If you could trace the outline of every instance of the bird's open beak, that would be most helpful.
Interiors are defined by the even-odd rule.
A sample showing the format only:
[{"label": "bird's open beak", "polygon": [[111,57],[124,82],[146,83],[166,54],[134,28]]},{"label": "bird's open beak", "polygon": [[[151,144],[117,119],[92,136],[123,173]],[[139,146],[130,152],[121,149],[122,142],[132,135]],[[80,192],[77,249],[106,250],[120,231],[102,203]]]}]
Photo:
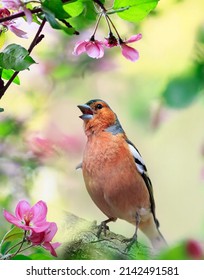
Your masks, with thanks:
[{"label": "bird's open beak", "polygon": [[79,117],[84,120],[88,120],[93,118],[93,111],[90,106],[89,106],[85,104],[86,105],[80,105],[76,106],[81,110],[81,112],[84,114],[80,116]]}]

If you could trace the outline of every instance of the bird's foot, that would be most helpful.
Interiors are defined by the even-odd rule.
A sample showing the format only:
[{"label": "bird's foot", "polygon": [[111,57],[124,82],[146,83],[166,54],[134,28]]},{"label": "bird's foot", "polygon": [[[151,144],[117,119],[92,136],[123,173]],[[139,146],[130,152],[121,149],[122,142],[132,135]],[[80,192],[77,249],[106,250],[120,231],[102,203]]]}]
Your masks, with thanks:
[{"label": "bird's foot", "polygon": [[127,243],[127,245],[125,249],[125,251],[129,251],[135,243],[137,246],[138,241],[137,243],[137,234],[135,233],[132,238],[123,239],[122,241],[123,243]]},{"label": "bird's foot", "polygon": [[106,221],[105,221],[101,222],[101,223],[98,228],[97,235],[97,236],[99,239],[102,232],[103,232],[105,237],[106,235],[107,230],[109,230],[109,227],[106,225]]}]

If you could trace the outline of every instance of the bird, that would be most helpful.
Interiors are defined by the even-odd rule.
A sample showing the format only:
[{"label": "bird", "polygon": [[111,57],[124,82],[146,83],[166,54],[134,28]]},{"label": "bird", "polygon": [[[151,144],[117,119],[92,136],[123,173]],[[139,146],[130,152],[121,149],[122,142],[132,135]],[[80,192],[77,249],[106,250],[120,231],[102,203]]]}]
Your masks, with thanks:
[{"label": "bird", "polygon": [[96,205],[108,218],[100,223],[97,235],[99,238],[103,230],[105,235],[108,228],[107,223],[121,219],[127,221],[135,226],[135,231],[133,236],[123,241],[128,243],[127,249],[130,249],[135,242],[137,243],[137,238],[138,228],[142,231],[151,242],[153,249],[160,250],[167,247],[167,243],[159,229],[159,222],[156,217],[155,206],[152,183],[148,175],[145,163],[140,153],[134,144],[128,138],[117,116],[106,102],[100,99],[93,99],[82,105],[77,106],[83,114],[79,116],[84,121],[84,130],[87,140],[84,151],[82,163],[77,167],[82,169],[83,176],[86,188],[91,198]]}]

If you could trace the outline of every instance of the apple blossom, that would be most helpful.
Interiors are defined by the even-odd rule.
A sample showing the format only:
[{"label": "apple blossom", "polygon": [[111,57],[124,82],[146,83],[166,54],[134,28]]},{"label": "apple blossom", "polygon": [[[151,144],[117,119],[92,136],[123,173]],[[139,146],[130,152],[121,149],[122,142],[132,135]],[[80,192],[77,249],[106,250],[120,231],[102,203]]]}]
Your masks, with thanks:
[{"label": "apple blossom", "polygon": [[49,227],[44,231],[39,233],[33,232],[31,234],[27,239],[35,246],[39,245],[43,247],[45,249],[49,251],[50,251],[51,254],[56,257],[57,255],[55,249],[59,247],[62,244],[58,242],[52,243],[51,242],[57,231],[57,227],[56,223],[52,222],[50,224],[49,222]]},{"label": "apple blossom", "polygon": [[10,10],[19,11],[23,10],[25,14],[27,21],[30,24],[32,21],[32,14],[30,10],[26,8],[26,3],[22,2],[24,1],[18,0],[2,0],[2,3],[3,7],[4,7]]},{"label": "apple blossom", "polygon": [[86,52],[89,57],[98,59],[104,56],[104,51],[103,42],[94,39],[90,39],[90,40],[81,41],[76,44],[73,53],[75,55],[79,55],[85,52]]},{"label": "apple blossom", "polygon": [[132,43],[137,41],[141,39],[142,38],[142,34],[139,33],[139,34],[134,35],[129,38],[128,40],[124,41],[120,39],[119,42],[120,46],[122,50],[122,55],[127,59],[133,62],[137,61],[139,58],[139,54],[137,50],[127,45],[128,43]]},{"label": "apple blossom", "polygon": [[[6,21],[0,24],[0,31],[1,29],[1,25],[4,28],[8,29],[12,32],[19,37],[23,38],[27,38],[27,33],[22,30],[17,28],[16,26],[16,22],[12,20],[8,20],[10,21]],[[0,18],[2,18],[10,16],[11,14],[9,10],[5,8],[0,8]]]},{"label": "apple blossom", "polygon": [[46,221],[47,209],[46,203],[42,201],[37,202],[34,206],[31,207],[29,203],[25,200],[21,200],[17,205],[15,211],[15,216],[6,210],[2,211],[5,218],[8,222],[13,224],[18,227],[27,231],[27,230],[31,230],[37,233],[41,232],[45,230],[49,227],[49,222]]},{"label": "apple blossom", "polygon": [[107,48],[111,48],[115,46],[118,46],[118,41],[116,37],[112,34],[112,31],[111,33],[110,31],[109,36],[108,38],[105,38],[104,44]]}]

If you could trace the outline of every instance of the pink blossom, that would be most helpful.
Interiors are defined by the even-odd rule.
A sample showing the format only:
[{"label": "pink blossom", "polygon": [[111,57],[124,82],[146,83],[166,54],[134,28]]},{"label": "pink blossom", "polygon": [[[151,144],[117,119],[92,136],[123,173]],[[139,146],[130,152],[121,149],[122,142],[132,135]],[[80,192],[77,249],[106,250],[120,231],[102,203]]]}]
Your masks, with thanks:
[{"label": "pink blossom", "polygon": [[137,50],[127,45],[128,43],[132,43],[137,41],[141,39],[142,38],[142,34],[138,34],[131,36],[128,40],[124,41],[120,40],[120,44],[122,51],[122,55],[129,60],[133,62],[137,61],[139,58],[139,54]]},{"label": "pink blossom", "polygon": [[55,249],[59,247],[62,244],[58,242],[52,243],[51,242],[57,231],[57,227],[56,223],[52,222],[50,224],[49,222],[49,227],[44,231],[39,233],[33,232],[31,234],[28,238],[28,239],[34,246],[39,245],[40,245],[47,250],[50,251],[51,254],[56,257],[57,255]]},{"label": "pink blossom", "polygon": [[96,40],[92,39],[88,41],[87,40],[78,42],[75,46],[73,53],[75,55],[79,55],[85,52],[86,52],[89,57],[98,59],[104,56],[104,51],[103,42]]},{"label": "pink blossom", "polygon": [[105,38],[104,44],[107,48],[111,48],[117,46],[118,46],[118,41],[116,37],[111,33],[110,33],[108,38]]},{"label": "pink blossom", "polygon": [[122,51],[122,55],[127,59],[133,62],[137,61],[139,58],[139,54],[137,50],[133,48],[128,46],[125,44],[121,44]]},{"label": "pink blossom", "polygon": [[20,11],[23,10],[25,14],[27,21],[30,24],[32,21],[32,14],[30,10],[26,8],[25,3],[20,0],[2,0],[2,4],[5,8],[16,11]]},{"label": "pink blossom", "polygon": [[11,24],[7,25],[7,26],[11,32],[12,32],[17,36],[23,38],[28,38],[27,35],[27,33],[22,30],[17,28],[14,24]]},{"label": "pink blossom", "polygon": [[10,11],[8,9],[4,8],[0,8],[0,18],[2,18],[10,16]]},{"label": "pink blossom", "polygon": [[14,10],[18,10],[21,6],[22,4],[20,0],[2,0],[2,5],[8,9]]},{"label": "pink blossom", "polygon": [[203,257],[203,253],[204,255],[203,249],[200,243],[200,242],[190,239],[192,240],[188,240],[186,244],[186,251],[188,256],[192,259],[202,259]]},{"label": "pink blossom", "polygon": [[49,227],[49,223],[47,221],[46,223],[47,208],[46,203],[42,201],[37,202],[34,206],[31,207],[29,203],[27,201],[23,200],[17,204],[15,211],[15,216],[4,209],[3,214],[6,220],[12,224],[24,230],[31,230],[37,233],[41,232],[45,230]]},{"label": "pink blossom", "polygon": [[[16,26],[16,22],[12,20],[10,20],[8,21],[2,22],[1,25],[6,28],[10,30],[12,32],[19,37],[23,38],[27,38],[27,33],[22,30],[18,29]],[[4,18],[9,16],[11,15],[9,10],[5,8],[1,8],[0,11],[0,18]]]},{"label": "pink blossom", "polygon": [[44,137],[38,136],[34,136],[35,137],[31,137],[33,138],[29,140],[29,147],[32,151],[34,155],[40,158],[49,158],[54,155],[55,151],[55,143],[50,139]]}]

